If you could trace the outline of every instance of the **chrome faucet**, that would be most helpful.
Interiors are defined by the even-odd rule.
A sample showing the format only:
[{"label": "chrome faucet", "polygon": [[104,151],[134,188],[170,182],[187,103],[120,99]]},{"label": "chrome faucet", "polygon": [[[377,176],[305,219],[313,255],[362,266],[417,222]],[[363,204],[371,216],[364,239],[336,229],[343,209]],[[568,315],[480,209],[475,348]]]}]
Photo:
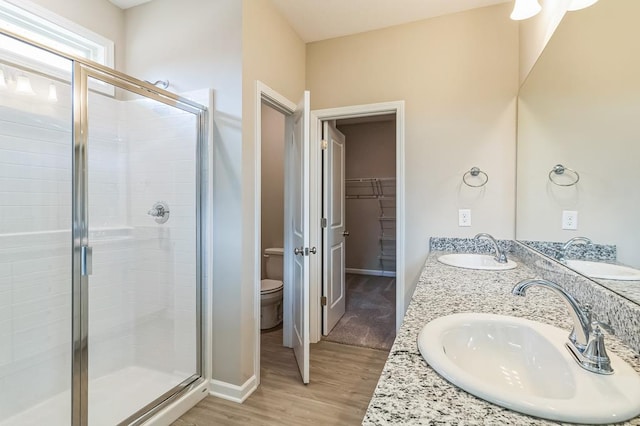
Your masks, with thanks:
[{"label": "chrome faucet", "polygon": [[562,246],[560,250],[557,251],[556,258],[559,262],[565,263],[566,261],[565,255],[568,249],[574,244],[580,242],[586,244],[592,244],[592,242],[589,238],[585,237],[578,236],[573,238],[569,240]]},{"label": "chrome faucet", "polygon": [[494,237],[487,233],[480,233],[475,235],[474,239],[479,240],[480,238],[484,238],[489,239],[492,243],[494,247],[496,253],[495,260],[500,263],[507,263],[507,258],[506,254],[499,246],[497,242]]},{"label": "chrome faucet", "polygon": [[562,298],[568,308],[573,324],[573,328],[565,345],[569,349],[577,363],[583,368],[589,371],[600,374],[612,374],[613,370],[605,347],[603,334],[600,327],[613,334],[613,329],[607,324],[592,320],[591,308],[588,304],[582,305],[570,294],[556,283],[542,279],[528,279],[520,282],[513,288],[512,295],[525,296],[526,290],[533,286],[541,286],[551,290]]}]

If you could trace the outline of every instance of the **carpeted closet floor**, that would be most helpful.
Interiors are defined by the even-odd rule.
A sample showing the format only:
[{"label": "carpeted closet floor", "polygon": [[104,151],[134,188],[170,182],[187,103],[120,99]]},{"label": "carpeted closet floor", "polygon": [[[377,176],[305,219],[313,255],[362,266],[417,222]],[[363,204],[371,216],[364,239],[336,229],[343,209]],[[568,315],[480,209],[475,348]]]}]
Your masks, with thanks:
[{"label": "carpeted closet floor", "polygon": [[386,350],[390,350],[395,338],[395,323],[396,311],[395,306],[396,282],[395,278],[348,274],[346,274],[346,313],[330,333],[324,340],[350,345]]}]

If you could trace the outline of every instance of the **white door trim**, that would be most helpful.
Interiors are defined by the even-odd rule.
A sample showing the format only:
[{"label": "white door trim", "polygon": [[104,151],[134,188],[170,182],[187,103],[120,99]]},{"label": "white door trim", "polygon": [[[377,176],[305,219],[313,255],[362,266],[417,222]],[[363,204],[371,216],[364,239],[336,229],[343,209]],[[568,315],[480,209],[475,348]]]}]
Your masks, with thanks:
[{"label": "white door trim", "polygon": [[[404,101],[389,102],[324,109],[311,111],[311,151],[312,155],[311,186],[311,244],[321,246],[317,231],[320,227],[322,198],[322,180],[318,173],[321,169],[319,163],[322,135],[321,137],[322,121],[388,114],[395,113],[396,117],[396,208],[397,212],[396,233],[396,332],[400,328],[405,310],[405,162],[405,131]],[[321,256],[311,257],[310,274],[310,341],[314,343],[320,341],[322,323],[321,318],[320,299],[322,290],[321,263]]]},{"label": "white door trim", "polygon": [[[291,115],[296,109],[297,105],[268,86],[260,81],[256,80],[254,112],[255,120],[254,136],[255,144],[255,151],[254,204],[255,208],[254,215],[255,242],[254,249],[254,315],[255,341],[253,357],[254,361],[254,372],[258,386],[260,382],[260,341],[261,331],[260,326],[261,296],[261,261],[262,257],[261,248],[261,164],[262,160],[261,139],[262,122],[261,109],[263,102],[286,115]],[[293,342],[287,342],[291,336],[291,313],[286,311],[287,304],[283,303],[284,310],[283,315],[283,333],[285,346],[291,346]],[[292,299],[288,293],[290,286],[284,290],[284,302]]]}]

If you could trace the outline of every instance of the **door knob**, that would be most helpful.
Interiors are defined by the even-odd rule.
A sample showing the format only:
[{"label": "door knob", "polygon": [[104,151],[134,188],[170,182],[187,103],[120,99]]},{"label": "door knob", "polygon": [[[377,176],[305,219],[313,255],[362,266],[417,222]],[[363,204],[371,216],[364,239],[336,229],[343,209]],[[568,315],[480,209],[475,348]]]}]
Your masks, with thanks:
[{"label": "door knob", "polygon": [[317,251],[316,247],[312,247],[309,251],[311,252],[309,253],[316,254],[317,252]]},{"label": "door knob", "polygon": [[344,231],[343,231],[342,235],[346,237],[350,235],[350,232],[346,230]]},{"label": "door knob", "polygon": [[301,248],[296,248],[298,247],[294,248],[294,254],[297,255],[304,255],[304,250],[301,246]]}]

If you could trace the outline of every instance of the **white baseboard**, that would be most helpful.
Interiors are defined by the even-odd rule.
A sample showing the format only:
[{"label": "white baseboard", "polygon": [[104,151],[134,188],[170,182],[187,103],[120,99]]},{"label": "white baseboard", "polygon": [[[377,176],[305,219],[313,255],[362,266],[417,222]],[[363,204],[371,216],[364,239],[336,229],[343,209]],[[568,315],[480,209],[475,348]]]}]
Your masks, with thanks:
[{"label": "white baseboard", "polygon": [[396,271],[387,271],[377,270],[363,269],[349,268],[345,268],[345,272],[348,273],[362,275],[378,276],[391,277],[396,277]]},{"label": "white baseboard", "polygon": [[212,379],[210,382],[210,395],[214,396],[234,402],[241,403],[245,401],[257,388],[257,379],[255,375],[250,378],[242,385],[240,386]]},{"label": "white baseboard", "polygon": [[150,419],[144,423],[144,426],[166,426],[171,424],[197,404],[208,395],[209,386],[207,382],[203,381],[202,383],[190,391],[185,395],[181,397],[159,412]]}]

